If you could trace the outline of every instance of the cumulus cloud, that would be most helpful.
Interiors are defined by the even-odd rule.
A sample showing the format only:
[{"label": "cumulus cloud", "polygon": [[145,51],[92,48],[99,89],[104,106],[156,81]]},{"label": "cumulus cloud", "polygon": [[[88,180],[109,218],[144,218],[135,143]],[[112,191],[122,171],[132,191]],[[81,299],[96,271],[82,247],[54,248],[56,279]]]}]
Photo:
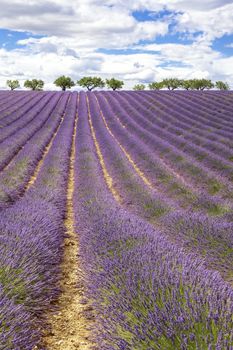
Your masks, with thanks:
[{"label": "cumulus cloud", "polygon": [[[6,46],[0,49],[1,70],[0,75],[0,85],[4,86],[6,77],[17,78],[21,81],[38,76],[48,82],[46,87],[51,89],[53,80],[60,74],[70,75],[75,79],[91,74],[100,75],[104,78],[116,76],[126,81],[126,85],[129,89],[135,81],[148,82],[174,76],[185,78],[202,76],[216,79],[233,80],[233,57],[225,57],[223,53],[213,49],[212,44],[216,38],[221,38],[224,34],[233,34],[233,5],[232,0],[197,0],[193,1],[183,0],[135,0],[131,2],[123,0],[56,0],[30,0],[26,2],[22,0],[1,0],[1,11],[0,16],[2,28],[28,33],[24,39],[18,40],[16,48],[9,51]],[[152,16],[147,16],[146,20],[140,21],[134,17],[134,11],[148,11]],[[171,33],[176,36],[177,42],[166,42],[166,35]],[[157,44],[157,38],[164,38],[164,43]],[[189,43],[182,43],[183,39],[189,39]],[[159,15],[162,10],[164,15]],[[178,41],[178,35],[182,40]],[[121,53],[116,52],[117,48]]]},{"label": "cumulus cloud", "polygon": [[78,41],[83,42],[87,45],[98,45],[102,48],[108,44],[117,45],[127,45],[139,40],[149,39],[154,39],[157,35],[164,34],[168,31],[168,23],[161,21],[157,21],[152,24],[151,22],[138,23],[131,14],[132,10],[117,3],[112,5],[110,1],[108,5],[101,1],[87,0],[79,0],[77,5],[77,0],[70,0],[67,5],[67,1],[61,0],[48,1],[40,0],[40,2],[33,0],[28,1],[26,5],[24,1],[12,0],[10,4],[5,0],[1,0],[1,26],[8,29],[23,30],[36,34],[51,36],[75,38]]},{"label": "cumulus cloud", "polygon": [[178,22],[177,29],[182,32],[189,32],[193,33],[198,32],[202,32],[200,38],[210,42],[217,38],[219,38],[226,34],[233,34],[233,4],[232,2],[229,4],[225,4],[225,6],[217,7],[207,12],[196,10],[188,11],[181,14],[177,17]]}]

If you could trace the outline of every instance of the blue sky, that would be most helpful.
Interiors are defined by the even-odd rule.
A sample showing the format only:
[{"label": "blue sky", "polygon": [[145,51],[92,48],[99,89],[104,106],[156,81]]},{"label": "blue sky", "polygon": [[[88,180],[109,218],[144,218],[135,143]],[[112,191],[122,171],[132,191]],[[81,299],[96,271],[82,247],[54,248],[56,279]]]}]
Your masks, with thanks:
[{"label": "blue sky", "polygon": [[17,31],[1,28],[0,31],[0,45],[1,47],[6,49],[7,50],[14,50],[18,48],[22,48],[22,45],[19,45],[17,44],[19,40],[21,40],[26,39],[30,37],[36,38],[40,38],[44,37],[40,35],[35,35],[29,32],[25,31]]},{"label": "blue sky", "polygon": [[68,2],[64,0],[37,1],[31,0],[29,4],[20,0],[12,0],[10,5],[7,0],[1,0],[0,27],[0,61],[1,65],[0,80],[0,86],[4,88],[6,79],[12,78],[19,79],[21,83],[26,79],[38,76],[45,80],[47,89],[54,88],[53,81],[60,74],[67,74],[77,79],[84,75],[98,75],[104,78],[114,76],[124,80],[129,89],[136,83],[147,83],[160,80],[166,77],[178,77],[182,78],[197,77],[205,77],[214,80],[226,80],[232,87],[233,79],[233,1],[227,0],[196,0],[192,2],[184,0],[136,0],[129,2],[122,0],[72,0]]}]

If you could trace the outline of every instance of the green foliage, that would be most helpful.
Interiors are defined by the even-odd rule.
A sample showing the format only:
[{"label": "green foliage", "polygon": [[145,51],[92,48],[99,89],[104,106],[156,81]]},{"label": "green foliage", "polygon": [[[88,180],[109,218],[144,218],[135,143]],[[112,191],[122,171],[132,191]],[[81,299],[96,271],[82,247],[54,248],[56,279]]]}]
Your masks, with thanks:
[{"label": "green foliage", "polygon": [[163,82],[153,82],[149,84],[149,89],[152,90],[159,90],[163,88],[164,86]]},{"label": "green foliage", "polygon": [[58,77],[54,82],[55,85],[62,88],[62,91],[64,91],[67,89],[65,88],[70,88],[74,86],[75,86],[75,84],[73,80],[69,77],[67,77],[63,75],[63,76]]},{"label": "green foliage", "polygon": [[83,78],[77,81],[77,84],[83,87],[88,89],[88,91],[92,91],[94,88],[99,87],[101,88],[105,86],[105,82],[99,77],[83,77]]},{"label": "green foliage", "polygon": [[189,79],[187,80],[182,80],[181,85],[181,87],[187,90],[191,90],[195,89],[194,85],[195,85],[194,83],[195,79]]},{"label": "green foliage", "polygon": [[115,91],[115,90],[120,89],[123,87],[124,83],[123,81],[118,80],[114,78],[110,78],[112,79],[106,79],[106,84],[108,88],[110,88]]},{"label": "green foliage", "polygon": [[29,88],[32,90],[40,91],[43,90],[44,85],[44,81],[43,80],[33,79],[31,80],[26,80],[24,84],[24,87]]},{"label": "green foliage", "polygon": [[137,91],[138,90],[145,90],[145,85],[143,84],[136,84],[133,88],[133,90]]},{"label": "green foliage", "polygon": [[210,89],[214,87],[214,85],[211,80],[205,79],[191,79],[187,80],[182,80],[181,83],[181,87],[185,88],[187,90],[199,90]]},{"label": "green foliage", "polygon": [[6,85],[12,90],[13,90],[20,87],[19,81],[17,80],[7,80]]},{"label": "green foliage", "polygon": [[220,81],[218,81],[215,83],[215,87],[220,90],[229,90],[230,88],[228,84],[228,83]]},{"label": "green foliage", "polygon": [[[228,90],[229,88],[228,84],[226,83],[220,82],[216,82],[216,85],[213,84],[211,80],[205,79],[184,79],[172,78],[168,78],[158,82],[153,82],[149,84],[149,89],[152,90],[158,90],[163,88],[167,88],[169,90],[174,90],[178,88],[183,88],[187,90],[199,90],[210,89],[214,87],[215,86],[220,89],[223,90]],[[134,90],[138,90],[138,88],[134,88]],[[140,85],[135,85],[138,86]]]},{"label": "green foliage", "polygon": [[182,85],[182,80],[181,80],[177,78],[169,78],[165,79],[160,83],[163,84],[163,87],[167,87],[170,90],[174,90],[178,88]]}]

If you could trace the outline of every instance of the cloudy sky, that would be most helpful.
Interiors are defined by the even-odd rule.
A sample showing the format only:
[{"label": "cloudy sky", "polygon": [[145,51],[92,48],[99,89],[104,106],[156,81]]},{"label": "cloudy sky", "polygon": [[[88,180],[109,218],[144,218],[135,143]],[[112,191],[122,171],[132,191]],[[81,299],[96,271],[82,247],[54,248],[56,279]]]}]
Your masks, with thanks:
[{"label": "cloudy sky", "polygon": [[166,77],[178,77],[182,78],[201,77],[227,81],[233,89],[233,1],[229,0],[85,0],[52,0],[48,1],[40,0],[0,0],[0,87],[5,87],[6,79],[18,79],[22,84],[25,79],[38,78],[45,80],[47,89],[54,89],[53,82],[56,77],[62,74],[69,75],[75,80],[85,75],[98,75],[104,78],[113,76],[125,80],[127,88],[132,88],[135,83],[146,83],[159,80]]}]

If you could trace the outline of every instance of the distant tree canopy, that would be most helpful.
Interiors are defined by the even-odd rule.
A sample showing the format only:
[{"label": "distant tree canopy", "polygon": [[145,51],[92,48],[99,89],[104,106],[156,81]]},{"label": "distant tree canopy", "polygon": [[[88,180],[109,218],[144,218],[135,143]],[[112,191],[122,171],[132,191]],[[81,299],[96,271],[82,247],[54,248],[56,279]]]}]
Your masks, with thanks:
[{"label": "distant tree canopy", "polygon": [[221,82],[223,81],[218,81],[215,83],[215,87],[220,90],[229,90],[230,88],[228,84],[229,83]]},{"label": "distant tree canopy", "polygon": [[105,86],[105,82],[99,77],[84,77],[77,81],[77,84],[83,87],[88,89],[88,91],[92,91],[95,88],[100,87],[100,88]]},{"label": "distant tree canopy", "polygon": [[191,79],[187,80],[182,80],[182,82],[181,87],[185,88],[187,90],[199,90],[210,89],[214,87],[214,85],[211,80],[207,79]]},{"label": "distant tree canopy", "polygon": [[[187,90],[198,90],[202,91],[206,89],[210,89],[214,88],[220,90],[230,90],[230,86],[227,82],[217,81],[214,83],[209,79],[204,78],[200,79],[192,78],[194,79],[180,79],[172,77],[171,78],[167,78],[160,81],[152,82],[147,85],[150,90],[158,90],[163,89],[174,90],[179,88]],[[113,90],[121,89],[124,85],[124,81],[113,78],[107,79],[105,81],[100,77],[90,76],[86,76],[77,81],[78,85],[90,91],[96,88],[102,88],[106,86]],[[54,84],[59,87],[64,91],[68,88],[75,86],[75,83],[70,77],[62,75],[55,80]],[[33,79],[31,80],[26,80],[24,83],[24,87],[34,90],[43,90],[44,84],[44,80]],[[20,87],[19,80],[7,80],[6,85],[12,90]],[[145,90],[146,88],[145,84],[139,83],[133,87],[133,90]]]},{"label": "distant tree canopy", "polygon": [[13,90],[20,87],[19,81],[17,80],[7,80],[6,85],[12,90]]},{"label": "distant tree canopy", "polygon": [[120,89],[123,87],[124,83],[123,81],[115,79],[116,78],[112,78],[110,79],[106,79],[106,84],[108,88],[110,88],[115,91],[115,90]]},{"label": "distant tree canopy", "polygon": [[148,85],[149,89],[154,90],[158,90],[164,88],[166,88],[170,90],[174,90],[178,88],[182,88],[188,90],[200,90],[202,91],[206,89],[210,89],[216,87],[217,89],[224,90],[229,90],[229,86],[228,84],[221,81],[218,81],[214,84],[211,80],[207,79],[186,79],[168,78],[158,82],[153,82]]},{"label": "distant tree canopy", "polygon": [[54,81],[54,83],[57,87],[61,87],[62,89],[62,91],[66,91],[67,88],[71,88],[71,87],[75,86],[75,85],[74,81],[70,78],[71,77],[65,76],[64,75],[59,77]]},{"label": "distant tree canopy", "polygon": [[182,84],[181,87],[187,90],[190,90],[195,89],[194,83],[195,79],[189,79],[187,80],[182,80]]},{"label": "distant tree canopy", "polygon": [[32,90],[40,91],[43,90],[44,85],[44,81],[42,80],[33,79],[31,80],[26,80],[24,83],[24,87],[29,88]]},{"label": "distant tree canopy", "polygon": [[161,82],[164,88],[165,87],[169,89],[167,90],[174,90],[180,87],[181,87],[182,83],[182,80],[181,80],[177,78],[168,78],[163,80],[161,81],[163,82]]},{"label": "distant tree canopy", "polygon": [[164,86],[163,82],[153,82],[149,84],[149,89],[152,90],[159,90],[163,88]]},{"label": "distant tree canopy", "polygon": [[133,88],[133,90],[137,91],[138,90],[145,90],[146,86],[143,84],[136,84]]}]

